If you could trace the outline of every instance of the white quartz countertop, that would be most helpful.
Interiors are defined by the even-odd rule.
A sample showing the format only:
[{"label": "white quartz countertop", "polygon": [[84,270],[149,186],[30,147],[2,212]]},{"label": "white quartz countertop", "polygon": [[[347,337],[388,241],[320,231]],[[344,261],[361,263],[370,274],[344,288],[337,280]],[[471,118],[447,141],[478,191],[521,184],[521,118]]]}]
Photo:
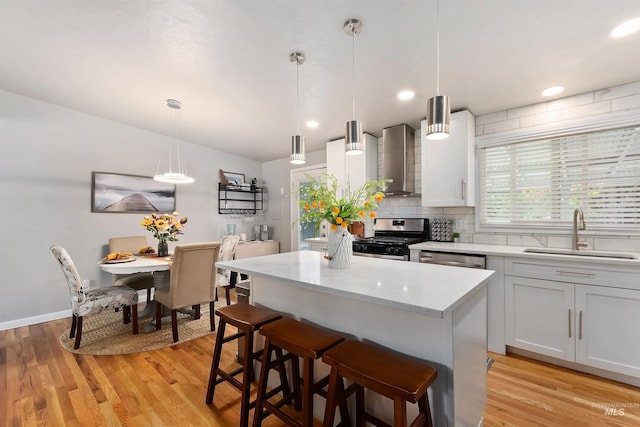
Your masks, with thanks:
[{"label": "white quartz countertop", "polygon": [[467,297],[486,284],[487,280],[494,272],[490,270],[471,269],[384,259],[354,256],[351,269],[330,269],[321,252],[309,251],[301,251],[251,258],[217,262],[215,266],[254,276],[261,276],[284,280],[294,285],[318,291],[383,305],[440,318],[460,305]]},{"label": "white quartz countertop", "polygon": [[[510,256],[552,260],[557,260],[606,265],[619,265],[633,267],[640,267],[640,253],[630,252],[623,251],[623,253],[635,256],[635,259],[621,259],[593,256],[534,253],[524,251],[530,247],[517,246],[464,243],[436,242],[424,242],[409,246],[411,251],[420,250],[425,250],[460,253],[477,254],[500,256]],[[618,252],[610,251],[592,251],[597,253],[604,254],[608,253],[615,254]],[[590,250],[580,250],[581,253],[588,253]],[[537,249],[543,250],[546,248],[538,247]],[[555,248],[549,248],[552,252]]]}]

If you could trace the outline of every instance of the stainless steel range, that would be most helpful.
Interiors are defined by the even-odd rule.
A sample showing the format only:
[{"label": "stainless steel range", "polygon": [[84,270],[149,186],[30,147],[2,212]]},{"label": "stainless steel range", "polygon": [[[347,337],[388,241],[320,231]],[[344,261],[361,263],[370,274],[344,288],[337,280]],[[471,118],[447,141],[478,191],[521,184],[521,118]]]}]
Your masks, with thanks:
[{"label": "stainless steel range", "polygon": [[353,249],[354,255],[384,258],[402,260],[408,261],[410,252],[408,246],[417,243],[429,240],[429,219],[396,219],[376,218],[374,225],[374,237],[364,238],[358,239],[353,242]]}]

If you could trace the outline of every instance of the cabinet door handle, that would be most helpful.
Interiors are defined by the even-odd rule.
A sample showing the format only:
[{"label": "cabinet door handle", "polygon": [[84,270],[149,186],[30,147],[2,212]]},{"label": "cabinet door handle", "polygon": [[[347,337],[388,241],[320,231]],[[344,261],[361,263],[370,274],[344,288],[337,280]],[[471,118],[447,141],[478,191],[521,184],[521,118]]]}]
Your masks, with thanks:
[{"label": "cabinet door handle", "polygon": [[461,180],[461,198],[464,202],[465,198],[465,182],[463,178]]},{"label": "cabinet door handle", "polygon": [[582,334],[583,316],[583,312],[581,309],[579,312],[579,340],[582,340]]},{"label": "cabinet door handle", "polygon": [[595,273],[591,273],[572,271],[567,271],[557,270],[556,273],[557,275],[566,276],[582,277],[591,278],[596,275]]},{"label": "cabinet door handle", "polygon": [[572,317],[571,313],[571,309],[568,309],[568,335],[570,339],[572,337],[571,330],[571,317]]}]

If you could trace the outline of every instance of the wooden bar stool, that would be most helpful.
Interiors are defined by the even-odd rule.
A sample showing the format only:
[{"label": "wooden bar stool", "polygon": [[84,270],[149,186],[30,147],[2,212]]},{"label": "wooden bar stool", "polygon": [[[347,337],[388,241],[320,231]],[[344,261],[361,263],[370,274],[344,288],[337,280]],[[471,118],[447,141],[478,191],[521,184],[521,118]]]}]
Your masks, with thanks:
[{"label": "wooden bar stool", "polygon": [[[282,318],[282,314],[270,309],[241,303],[218,308],[216,312],[220,319],[215,345],[206,398],[206,404],[212,403],[216,385],[225,380],[242,392],[241,403],[240,426],[247,427],[249,411],[255,406],[255,402],[250,403],[250,388],[251,382],[254,378],[253,362],[261,358],[262,350],[253,352],[254,333],[264,325]],[[223,344],[244,336],[243,366],[227,373],[219,367]],[[291,394],[283,363],[276,367],[280,372],[281,385],[275,389],[270,391],[270,397],[282,391],[285,396]],[[225,329],[227,324],[235,326],[239,331],[235,334],[225,337]],[[234,378],[242,372],[242,381]],[[281,349],[278,355],[282,355]]]},{"label": "wooden bar stool", "polygon": [[[313,427],[313,395],[318,394],[326,398],[328,394],[322,389],[328,384],[329,375],[315,383],[314,374],[314,361],[322,357],[323,353],[344,340],[341,335],[306,324],[300,322],[291,318],[284,318],[264,326],[260,330],[260,334],[265,336],[265,343],[257,395],[253,427],[260,427],[264,418],[270,414],[273,414],[290,426]],[[269,371],[278,364],[290,359],[292,365],[293,385],[294,390],[291,396],[274,403],[269,402],[266,394]],[[296,411],[302,409],[302,418],[301,422],[282,411],[281,407],[293,400]],[[350,420],[346,403],[340,405],[341,425],[350,426]],[[275,360],[271,360],[271,355],[274,350],[284,350],[288,352],[284,357],[278,356]],[[300,377],[299,362],[298,357],[303,359],[302,379]],[[303,401],[300,406],[300,393]]]},{"label": "wooden bar stool", "polygon": [[[406,402],[419,403],[419,414],[410,426],[432,426],[427,390],[437,377],[437,371],[431,366],[358,341],[348,340],[327,351],[321,359],[331,367],[329,387],[323,427],[333,427],[335,410],[343,402],[354,392],[356,393],[356,427],[364,427],[365,420],[377,426],[391,426],[364,410],[364,388],[385,396],[394,401],[394,427],[407,427]],[[354,383],[344,392],[343,378],[350,380]]]}]

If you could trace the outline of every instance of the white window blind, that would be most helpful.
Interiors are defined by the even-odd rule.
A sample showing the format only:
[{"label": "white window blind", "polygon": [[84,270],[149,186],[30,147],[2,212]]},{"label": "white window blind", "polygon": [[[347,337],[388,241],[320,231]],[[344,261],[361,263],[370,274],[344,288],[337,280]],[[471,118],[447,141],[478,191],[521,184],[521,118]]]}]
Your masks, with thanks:
[{"label": "white window blind", "polygon": [[579,207],[583,209],[590,229],[624,229],[637,228],[640,223],[640,127],[635,126],[548,139],[489,146],[480,149],[480,226],[508,227],[512,226],[537,228],[565,227],[572,222],[573,210]]}]

